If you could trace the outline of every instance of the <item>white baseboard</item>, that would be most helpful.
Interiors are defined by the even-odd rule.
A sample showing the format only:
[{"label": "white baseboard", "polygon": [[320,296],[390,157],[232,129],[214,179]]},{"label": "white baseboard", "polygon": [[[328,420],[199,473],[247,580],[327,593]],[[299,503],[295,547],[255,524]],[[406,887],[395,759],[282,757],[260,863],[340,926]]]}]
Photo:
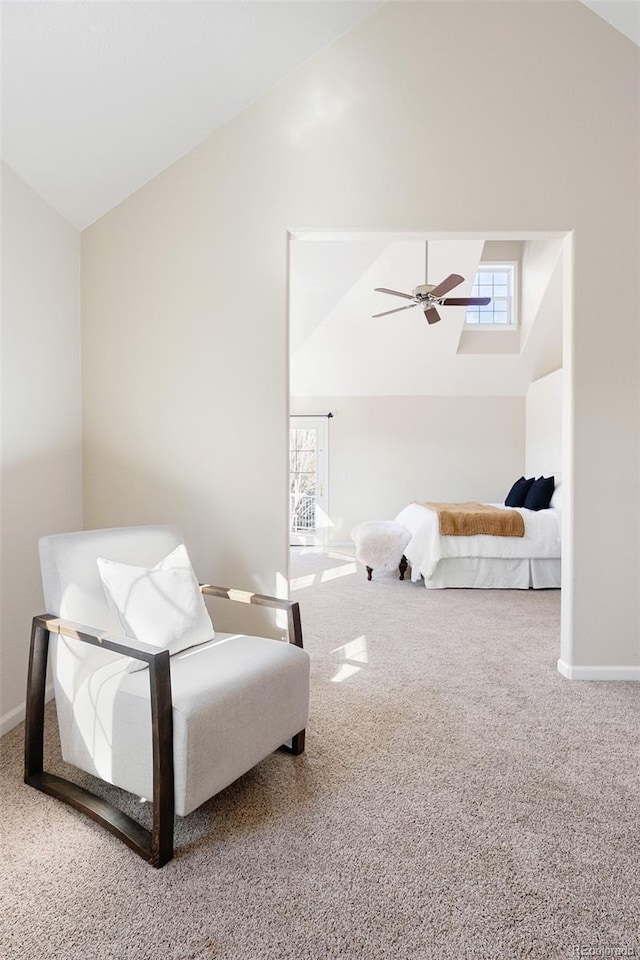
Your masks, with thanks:
[{"label": "white baseboard", "polygon": [[589,666],[571,665],[559,658],[557,665],[558,672],[564,677],[570,680],[601,681],[640,681],[640,666]]},{"label": "white baseboard", "polygon": [[[0,737],[8,732],[20,723],[24,721],[26,710],[26,702],[24,702],[12,710],[0,717]],[[48,702],[54,697],[54,686],[52,682],[46,687],[45,694],[45,701]]]}]

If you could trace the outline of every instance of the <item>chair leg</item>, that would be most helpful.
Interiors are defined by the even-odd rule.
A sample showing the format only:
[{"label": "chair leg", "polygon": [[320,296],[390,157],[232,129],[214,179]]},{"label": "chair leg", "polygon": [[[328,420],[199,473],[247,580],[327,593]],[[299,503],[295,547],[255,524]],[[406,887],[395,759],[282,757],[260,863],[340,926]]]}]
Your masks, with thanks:
[{"label": "chair leg", "polygon": [[24,769],[24,781],[30,783],[30,778],[42,774],[43,767],[44,718],[46,678],[49,643],[49,633],[38,618],[34,618],[32,626],[26,698]]},{"label": "chair leg", "polygon": [[153,760],[153,828],[151,838],[151,853],[149,861],[154,867],[161,867],[173,858],[173,846],[175,803],[174,795],[175,791],[173,751],[173,712],[171,682],[168,650],[165,657],[158,657],[149,665],[150,695],[152,722]]},{"label": "chair leg", "polygon": [[405,573],[408,567],[408,563],[407,558],[403,555],[400,561],[399,566],[399,578],[402,582],[404,579]]},{"label": "chair leg", "polygon": [[304,729],[293,736],[291,741],[291,745],[285,744],[284,743],[281,748],[295,756],[302,754],[305,748],[305,731]]},{"label": "chair leg", "polygon": [[372,580],[372,574],[373,570],[370,566],[366,566],[367,576],[367,580],[370,581]]}]

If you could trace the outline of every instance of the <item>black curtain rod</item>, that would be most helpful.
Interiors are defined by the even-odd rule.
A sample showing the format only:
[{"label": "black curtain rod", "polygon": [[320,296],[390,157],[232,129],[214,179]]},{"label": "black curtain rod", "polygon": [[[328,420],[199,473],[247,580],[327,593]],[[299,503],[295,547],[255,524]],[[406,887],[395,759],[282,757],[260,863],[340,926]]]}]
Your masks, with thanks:
[{"label": "black curtain rod", "polygon": [[318,415],[314,414],[294,415],[290,415],[290,418],[297,418],[295,417],[303,418],[320,417],[333,418],[334,416],[332,412],[328,412],[330,413]]}]

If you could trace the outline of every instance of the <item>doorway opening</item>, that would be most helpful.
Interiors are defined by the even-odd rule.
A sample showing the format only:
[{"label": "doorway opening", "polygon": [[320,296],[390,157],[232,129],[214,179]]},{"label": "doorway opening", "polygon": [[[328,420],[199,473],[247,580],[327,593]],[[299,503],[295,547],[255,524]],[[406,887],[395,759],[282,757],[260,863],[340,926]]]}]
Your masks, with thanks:
[{"label": "doorway opening", "polygon": [[[324,232],[300,230],[290,231],[289,266],[290,412],[303,415],[331,407],[335,414],[330,440],[331,511],[325,503],[322,530],[291,537],[291,544],[322,544],[337,553],[351,552],[350,530],[362,519],[391,519],[412,500],[503,502],[510,482],[522,473],[553,475],[567,493],[571,489],[573,280],[572,267],[573,235],[564,231],[402,232]],[[517,264],[517,281],[513,284],[514,322],[475,323],[453,299],[442,312],[441,323],[429,324],[419,309],[412,310],[410,291],[455,274],[467,279],[459,288],[460,297],[470,297],[479,274],[490,270],[495,289],[497,266]],[[562,511],[562,655],[571,646],[572,506],[566,502]],[[559,373],[561,402],[544,419],[549,428],[540,436],[524,424],[529,405],[535,413],[535,391],[541,392],[540,380]],[[389,297],[396,290],[403,301]]]}]

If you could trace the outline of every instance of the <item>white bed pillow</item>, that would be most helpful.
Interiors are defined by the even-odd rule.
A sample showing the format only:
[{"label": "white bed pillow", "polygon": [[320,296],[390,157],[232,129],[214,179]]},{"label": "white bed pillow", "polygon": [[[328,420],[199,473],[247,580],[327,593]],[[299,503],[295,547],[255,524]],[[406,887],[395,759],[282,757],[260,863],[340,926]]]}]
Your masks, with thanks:
[{"label": "white bed pillow", "polygon": [[[214,638],[214,630],[185,546],[181,544],[153,568],[139,567],[101,558],[96,561],[108,602],[124,636],[174,654]],[[131,659],[126,672],[134,672],[145,668],[147,664],[143,661]]]},{"label": "white bed pillow", "polygon": [[561,480],[556,478],[556,480],[553,494],[550,501],[550,508],[562,508],[562,485]]}]

